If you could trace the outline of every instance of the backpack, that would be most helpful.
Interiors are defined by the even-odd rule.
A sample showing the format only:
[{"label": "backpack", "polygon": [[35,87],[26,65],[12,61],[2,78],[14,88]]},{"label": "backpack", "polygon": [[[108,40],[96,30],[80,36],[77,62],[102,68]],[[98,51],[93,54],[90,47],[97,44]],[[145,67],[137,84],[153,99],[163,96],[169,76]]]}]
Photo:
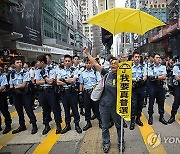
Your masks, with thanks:
[{"label": "backpack", "polygon": [[105,84],[105,82],[109,75],[109,73],[105,74],[104,78],[100,81],[98,83],[94,88],[91,94],[91,99],[94,101],[99,101],[100,100],[104,90]]}]

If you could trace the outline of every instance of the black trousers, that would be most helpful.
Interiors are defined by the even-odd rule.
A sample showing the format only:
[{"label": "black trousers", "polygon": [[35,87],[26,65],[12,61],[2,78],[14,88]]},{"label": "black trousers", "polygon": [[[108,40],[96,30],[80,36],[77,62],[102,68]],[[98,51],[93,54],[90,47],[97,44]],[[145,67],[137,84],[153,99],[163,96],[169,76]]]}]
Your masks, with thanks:
[{"label": "black trousers", "polygon": [[78,102],[77,91],[73,90],[74,91],[67,91],[69,90],[62,92],[61,97],[62,95],[62,101],[65,112],[65,121],[66,123],[70,123],[71,121],[70,110],[71,108],[73,113],[74,119],[74,123],[79,123],[80,119],[80,116],[78,110]]},{"label": "black trousers", "polygon": [[135,88],[132,90],[132,100],[131,111],[132,109],[131,113],[131,117],[136,117],[134,116],[140,117],[141,115],[142,110],[144,101],[145,93],[145,87],[143,84],[142,86]]},{"label": "black trousers", "polygon": [[90,96],[91,94],[87,92],[82,93],[84,94],[84,98],[85,110],[85,119],[86,121],[90,121],[91,117],[91,109],[95,110],[93,111],[99,121],[100,119],[99,105],[99,101],[95,102],[92,100],[91,100]]},{"label": "black trousers", "polygon": [[[5,118],[5,125],[8,126],[6,125],[11,125],[12,121],[10,114],[8,110],[7,95],[4,93],[0,93],[0,111]],[[0,126],[1,124],[1,116],[0,118]]]},{"label": "black trousers", "polygon": [[157,84],[150,82],[149,97],[149,101],[148,114],[151,115],[155,112],[154,111],[153,109],[155,100],[155,98],[158,105],[158,112],[160,115],[164,114],[164,108],[165,94],[165,90],[163,86],[164,85],[158,84]]},{"label": "black trousers", "polygon": [[174,116],[177,114],[177,111],[180,105],[180,83],[179,81],[179,85],[175,86],[174,87],[174,101],[172,107],[171,115]]},{"label": "black trousers", "polygon": [[19,123],[21,126],[25,125],[25,121],[24,117],[23,106],[30,120],[30,123],[36,123],[36,121],[37,121],[34,113],[33,110],[31,98],[32,98],[31,94],[13,94],[13,102],[14,104],[19,117]]},{"label": "black trousers", "polygon": [[40,90],[38,98],[41,105],[42,105],[43,113],[43,124],[47,124],[52,120],[51,117],[51,111],[53,112],[55,121],[56,123],[60,123],[62,122],[61,111],[60,105],[58,101],[57,96],[54,90],[52,88],[51,90],[47,90],[41,91]]}]

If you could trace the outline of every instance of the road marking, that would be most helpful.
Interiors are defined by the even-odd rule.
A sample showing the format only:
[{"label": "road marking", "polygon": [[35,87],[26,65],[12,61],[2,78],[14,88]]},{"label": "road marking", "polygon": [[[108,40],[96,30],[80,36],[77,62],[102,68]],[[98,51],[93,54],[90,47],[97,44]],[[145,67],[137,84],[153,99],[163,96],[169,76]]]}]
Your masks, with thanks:
[{"label": "road marking", "polygon": [[[150,154],[154,154],[158,153],[163,154],[167,154],[166,150],[165,149],[161,143],[161,142],[157,136],[153,138],[153,136],[149,136],[153,134],[156,135],[156,134],[152,127],[149,125],[147,120],[144,114],[142,112],[141,121],[143,122],[144,126],[138,126],[142,136],[145,144]],[[157,144],[158,143],[157,147],[155,144]],[[150,140],[151,144],[149,142]],[[154,148],[153,146],[154,143]],[[150,137],[152,138],[149,138]]]},{"label": "road marking", "polygon": [[[11,140],[19,134],[20,133],[14,134],[12,134],[12,130],[7,134],[3,135],[0,139],[0,149],[1,149]],[[42,117],[42,113],[41,112],[36,114],[35,115],[37,119],[43,118]],[[27,121],[25,124],[27,127],[31,124]]]},{"label": "road marking", "polygon": [[[170,115],[171,115],[171,110],[172,108],[166,103],[165,102],[164,107],[165,111]],[[179,124],[180,124],[180,114],[178,112],[175,117],[176,122]]]},{"label": "road marking", "polygon": [[[11,113],[10,112],[11,118],[15,118],[13,117],[17,116],[17,112],[15,111]],[[5,118],[3,116],[2,118],[2,122],[4,122]]]},{"label": "road marking", "polygon": [[[61,135],[62,134],[57,134],[55,133],[56,129],[56,127],[54,127],[47,135],[43,140],[36,148],[33,153],[34,154],[42,154],[40,153],[44,154],[48,154],[52,148],[53,146],[59,138]],[[65,126],[65,121],[63,118],[63,121],[61,125],[63,129]]]}]

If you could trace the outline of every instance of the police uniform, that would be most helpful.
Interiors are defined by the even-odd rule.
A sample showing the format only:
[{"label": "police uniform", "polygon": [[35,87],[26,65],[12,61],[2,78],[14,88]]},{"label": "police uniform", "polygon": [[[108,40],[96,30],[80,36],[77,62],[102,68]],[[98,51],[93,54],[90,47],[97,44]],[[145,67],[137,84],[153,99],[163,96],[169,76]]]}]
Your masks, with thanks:
[{"label": "police uniform", "polygon": [[[42,133],[44,135],[48,133],[50,129],[49,122],[52,120],[50,114],[51,116],[51,110],[53,111],[54,117],[56,124],[57,128],[56,130],[56,134],[59,134],[61,130],[61,124],[62,120],[61,115],[61,110],[60,105],[57,101],[57,97],[55,92],[53,84],[49,84],[45,82],[45,84],[41,85],[39,85],[39,89],[38,90],[39,94],[38,99],[41,105],[42,105],[43,113],[43,123],[45,126],[45,128]],[[45,68],[40,68],[36,70],[35,75],[35,79],[39,81],[43,81],[45,80],[42,75],[45,75],[46,76],[51,79],[55,79],[56,77],[55,70],[50,67],[49,68],[47,64]],[[43,71],[43,74],[42,73]]]},{"label": "police uniform", "polygon": [[[59,88],[61,88],[61,96],[63,105],[65,112],[65,118],[66,126],[62,131],[62,133],[65,133],[71,129],[70,125],[71,119],[70,113],[70,109],[72,109],[73,114],[74,118],[75,128],[78,133],[81,133],[82,131],[80,127],[79,128],[80,116],[78,110],[78,100],[77,96],[76,81],[75,82],[70,84],[67,83]],[[57,75],[57,80],[62,80],[62,81],[66,79],[73,78],[78,78],[78,71],[71,67],[69,68],[64,67],[66,68],[59,70],[58,77]]]},{"label": "police uniform", "polygon": [[[178,80],[178,81],[174,79],[174,101],[172,105],[171,116],[169,120],[168,119],[168,123],[171,123],[175,121],[175,116],[177,113],[177,111],[180,105],[180,80]],[[178,76],[180,79],[180,64],[178,65],[177,63],[173,68],[173,76]]]},{"label": "police uniform", "polygon": [[[75,68],[74,64],[72,67],[74,70],[74,71],[78,72],[78,77],[76,81],[77,89],[79,89],[79,83],[80,85],[79,80],[80,74],[85,70],[85,66],[81,66],[79,63]],[[83,110],[84,106],[84,100],[83,99],[79,99],[79,96],[78,98],[79,106],[80,110],[80,114],[84,116],[85,114]]]},{"label": "police uniform", "polygon": [[136,118],[136,122],[139,126],[143,126],[143,124],[140,120],[142,110],[143,106],[144,99],[145,93],[145,81],[143,79],[147,74],[146,68],[144,67],[140,64],[137,65],[133,64],[132,69],[132,78],[136,79],[136,81],[133,81],[132,98],[132,107],[131,105],[132,110],[131,115],[131,119],[130,130],[133,130],[135,125],[135,116]]},{"label": "police uniform", "polygon": [[[0,91],[0,110],[3,115],[5,118],[5,123],[6,127],[3,132],[3,134],[4,134],[8,133],[11,129],[11,125],[12,121],[10,114],[8,110],[7,97],[5,92],[5,88],[4,90]],[[0,74],[0,87],[5,86],[9,85],[8,84],[6,76],[4,74]],[[1,128],[1,116],[0,118],[0,130]]]},{"label": "police uniform", "polygon": [[149,95],[149,92],[150,80],[148,77],[149,75],[148,76],[149,71],[154,64],[149,62],[147,62],[145,66],[147,73],[147,78],[146,82],[145,91],[146,92],[145,95],[145,99],[144,106],[142,107],[146,107],[147,103],[147,99]]},{"label": "police uniform", "polygon": [[[34,108],[35,104],[34,104],[37,92],[37,87],[35,81],[34,77],[35,79],[35,74],[36,68],[33,67],[29,69],[30,80],[29,84],[30,84],[32,89],[31,90],[31,95],[32,97],[31,98],[33,109],[36,109]],[[32,82],[33,79],[34,82]]]},{"label": "police uniform", "polygon": [[156,80],[159,78],[157,77],[165,74],[165,75],[167,74],[166,69],[166,67],[160,64],[156,65],[155,64],[151,66],[148,72],[149,80],[150,80],[149,89],[149,105],[148,110],[149,118],[148,122],[151,126],[153,122],[153,118],[152,116],[154,112],[153,108],[155,100],[155,98],[158,105],[158,113],[160,114],[160,118],[159,121],[166,125],[167,123],[164,119],[164,109],[165,93],[164,82],[161,80]]},{"label": "police uniform", "polygon": [[19,117],[19,123],[20,127],[12,132],[13,134],[26,130],[25,121],[24,115],[23,108],[24,107],[27,114],[33,127],[31,133],[31,134],[35,134],[37,131],[36,119],[35,115],[33,111],[31,99],[31,95],[27,93],[25,93],[25,88],[19,89],[14,89],[15,88],[23,83],[24,82],[26,82],[26,86],[30,79],[29,72],[25,72],[22,68],[18,73],[16,70],[12,71],[10,75],[10,79],[9,84],[14,87],[13,89],[13,101],[14,104]]},{"label": "police uniform", "polygon": [[91,127],[92,127],[90,120],[91,120],[91,109],[93,105],[95,110],[95,115],[99,121],[99,125],[101,129],[101,122],[99,108],[99,102],[93,102],[90,97],[94,86],[98,83],[97,82],[101,80],[101,76],[100,73],[91,68],[91,70],[87,70],[87,69],[81,73],[80,78],[79,76],[79,81],[81,85],[82,83],[84,88],[83,92],[85,107],[85,120],[87,121],[87,125],[82,129],[85,131]]}]

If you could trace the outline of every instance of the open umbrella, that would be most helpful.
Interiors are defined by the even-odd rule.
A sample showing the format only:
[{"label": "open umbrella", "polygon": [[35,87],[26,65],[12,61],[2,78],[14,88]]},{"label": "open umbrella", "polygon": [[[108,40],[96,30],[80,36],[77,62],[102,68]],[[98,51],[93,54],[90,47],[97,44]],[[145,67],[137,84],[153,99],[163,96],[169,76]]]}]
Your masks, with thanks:
[{"label": "open umbrella", "polygon": [[144,12],[137,9],[127,8],[114,8],[102,12],[94,16],[87,21],[89,24],[93,24],[103,28],[115,35],[119,33],[125,32],[129,32],[138,34],[142,35],[146,33],[148,31],[156,27],[165,25],[165,23],[164,23],[158,19]]}]

